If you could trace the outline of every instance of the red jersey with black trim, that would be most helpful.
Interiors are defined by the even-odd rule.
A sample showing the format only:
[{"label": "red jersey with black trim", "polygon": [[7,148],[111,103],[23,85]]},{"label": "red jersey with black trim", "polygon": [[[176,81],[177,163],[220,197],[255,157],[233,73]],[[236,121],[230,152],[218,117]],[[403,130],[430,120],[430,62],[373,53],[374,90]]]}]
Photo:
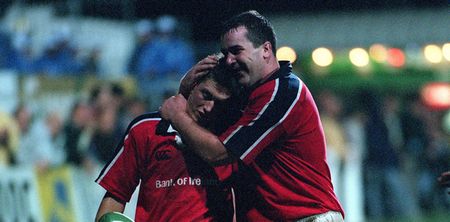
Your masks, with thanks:
[{"label": "red jersey with black trim", "polygon": [[311,94],[306,86],[297,76],[293,74],[291,65],[286,62],[280,62],[280,69],[273,74],[270,79],[255,87],[249,95],[247,104],[240,119],[228,129],[220,137],[228,151],[241,159],[245,169],[239,168],[237,190],[238,194],[237,208],[243,210],[247,221],[288,221],[326,212],[331,210],[343,213],[342,208],[333,190],[329,168],[326,162],[326,147],[324,134],[316,105]]},{"label": "red jersey with black trim", "polygon": [[177,145],[178,136],[168,122],[161,119],[159,113],[149,113],[141,116],[132,121],[121,144],[117,148],[115,156],[103,169],[96,181],[117,199],[123,202],[128,202],[140,182],[140,187],[135,217],[135,222],[164,221],[231,221],[232,213],[232,207],[227,200],[227,194],[219,182],[213,169],[192,152],[186,152]]}]

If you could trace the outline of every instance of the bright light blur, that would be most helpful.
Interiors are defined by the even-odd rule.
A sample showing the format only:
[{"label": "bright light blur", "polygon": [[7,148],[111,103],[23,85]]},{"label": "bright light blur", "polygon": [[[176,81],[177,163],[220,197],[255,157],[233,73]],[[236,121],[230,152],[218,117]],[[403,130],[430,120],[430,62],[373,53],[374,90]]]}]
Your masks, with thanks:
[{"label": "bright light blur", "polygon": [[380,44],[373,44],[369,49],[369,54],[371,58],[377,62],[382,63],[386,62],[388,56],[386,47]]},{"label": "bright light blur", "polygon": [[404,53],[401,49],[397,48],[389,48],[387,52],[388,56],[387,61],[391,66],[398,68],[404,66],[405,62],[405,57]]},{"label": "bright light blur", "polygon": [[450,83],[438,82],[434,82],[436,83],[430,83],[424,86],[421,92],[421,95],[424,102],[424,104],[433,109],[440,110],[444,110],[450,108]]},{"label": "bright light blur", "polygon": [[367,52],[362,48],[353,48],[349,53],[349,58],[353,65],[357,66],[358,67],[363,67],[368,65],[369,63],[369,56]]},{"label": "bright light blur", "polygon": [[442,61],[443,55],[442,57],[442,52],[440,47],[436,45],[427,45],[424,49],[424,55],[427,60],[431,63],[439,63]]},{"label": "bright light blur", "polygon": [[442,50],[443,57],[448,61],[450,61],[450,43],[447,43],[443,45]]},{"label": "bright light blur", "polygon": [[287,60],[293,63],[295,62],[297,58],[297,54],[296,54],[295,50],[290,47],[286,46],[279,48],[276,53],[276,56],[278,60]]},{"label": "bright light blur", "polygon": [[319,65],[317,66],[325,67],[330,65],[333,61],[333,56],[330,50],[326,48],[323,47],[315,49],[312,53],[312,58],[315,64]]}]

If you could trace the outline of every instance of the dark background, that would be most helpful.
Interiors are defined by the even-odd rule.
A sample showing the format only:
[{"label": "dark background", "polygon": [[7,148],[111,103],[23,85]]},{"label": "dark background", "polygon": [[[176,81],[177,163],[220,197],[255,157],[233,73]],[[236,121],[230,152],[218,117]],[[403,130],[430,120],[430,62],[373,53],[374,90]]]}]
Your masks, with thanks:
[{"label": "dark background", "polygon": [[[227,19],[233,15],[246,10],[254,9],[265,15],[271,14],[290,13],[303,13],[333,11],[350,11],[391,9],[408,7],[412,8],[435,7],[443,7],[448,6],[447,0],[428,0],[430,1],[419,0],[327,0],[225,0],[218,1],[212,0],[168,0],[164,1],[156,0],[136,0],[135,5],[134,16],[139,18],[148,17],[152,18],[162,14],[171,14],[186,18],[192,25],[193,39],[199,41],[216,39],[221,20]],[[108,7],[91,8],[88,3],[83,6],[83,14],[90,15],[110,16],[114,15]]]},{"label": "dark background", "polygon": [[136,20],[140,18],[155,18],[163,14],[171,14],[185,20],[185,22],[192,25],[192,37],[194,41],[208,41],[216,39],[218,30],[221,21],[245,10],[254,9],[267,16],[271,15],[291,13],[293,14],[304,13],[352,11],[388,10],[402,8],[417,8],[446,7],[450,6],[448,0],[333,0],[316,0],[312,1],[308,0],[15,0],[0,0],[0,7],[1,13],[12,3],[32,4],[53,3],[57,4],[57,12],[62,15],[71,14],[122,20]]}]

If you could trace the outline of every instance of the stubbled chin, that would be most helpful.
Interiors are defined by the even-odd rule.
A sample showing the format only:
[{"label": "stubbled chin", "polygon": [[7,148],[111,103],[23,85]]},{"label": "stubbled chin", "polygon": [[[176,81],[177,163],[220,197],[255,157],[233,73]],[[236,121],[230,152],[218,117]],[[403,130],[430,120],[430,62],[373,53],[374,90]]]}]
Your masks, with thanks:
[{"label": "stubbled chin", "polygon": [[249,84],[249,79],[247,78],[244,77],[246,76],[241,76],[238,81],[239,83],[240,84],[244,86],[248,86]]}]

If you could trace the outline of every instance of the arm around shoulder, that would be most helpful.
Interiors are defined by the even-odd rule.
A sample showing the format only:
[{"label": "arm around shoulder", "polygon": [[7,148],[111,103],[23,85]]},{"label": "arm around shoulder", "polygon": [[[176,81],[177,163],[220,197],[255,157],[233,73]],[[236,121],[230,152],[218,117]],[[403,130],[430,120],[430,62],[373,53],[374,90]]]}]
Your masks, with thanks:
[{"label": "arm around shoulder", "polygon": [[199,125],[187,115],[180,113],[177,117],[172,123],[177,130],[180,134],[183,140],[188,146],[192,150],[203,159],[207,162],[213,164],[219,161],[229,158],[229,155],[226,148],[217,136],[208,130]]}]

